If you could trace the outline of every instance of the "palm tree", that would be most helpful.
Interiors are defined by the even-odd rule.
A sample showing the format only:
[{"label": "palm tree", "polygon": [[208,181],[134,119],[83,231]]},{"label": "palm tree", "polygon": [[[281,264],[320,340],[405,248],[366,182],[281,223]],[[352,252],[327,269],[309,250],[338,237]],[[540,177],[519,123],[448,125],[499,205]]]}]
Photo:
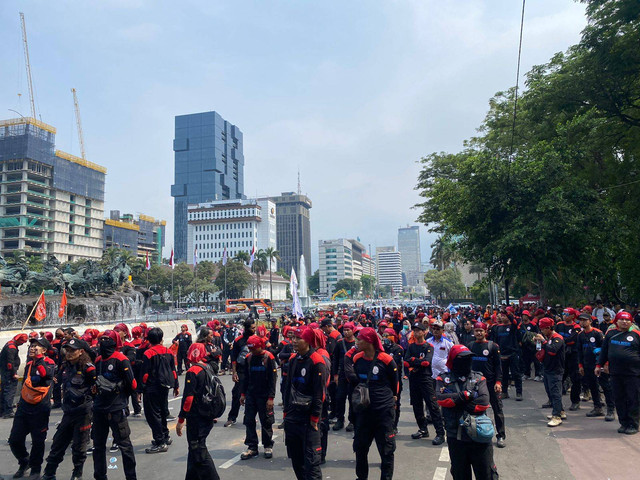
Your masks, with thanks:
[{"label": "palm tree", "polygon": [[234,260],[239,261],[244,263],[248,263],[250,260],[250,256],[248,252],[244,251],[240,251],[235,255]]},{"label": "palm tree", "polygon": [[256,273],[257,295],[258,299],[260,296],[260,275],[265,273],[267,269],[267,254],[262,248],[255,253],[254,260],[252,266],[252,272]]},{"label": "palm tree", "polygon": [[270,290],[270,299],[273,303],[272,279],[272,261],[277,261],[281,260],[279,253],[276,249],[272,247],[268,247],[265,251],[269,262]]}]

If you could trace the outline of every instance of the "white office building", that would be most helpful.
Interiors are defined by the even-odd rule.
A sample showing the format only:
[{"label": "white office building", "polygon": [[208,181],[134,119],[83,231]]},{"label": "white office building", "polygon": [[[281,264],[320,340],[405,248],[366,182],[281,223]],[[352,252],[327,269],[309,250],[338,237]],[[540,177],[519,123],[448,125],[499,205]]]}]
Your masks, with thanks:
[{"label": "white office building", "polygon": [[[221,260],[226,246],[228,258],[232,258],[242,251],[250,253],[255,245],[256,251],[269,248],[276,248],[276,208],[275,203],[267,199],[239,199],[237,200],[223,200],[189,205],[187,213],[188,217],[187,248],[188,248],[187,263],[193,264],[194,258],[194,253],[197,247],[198,260],[217,262]],[[272,271],[277,271],[277,262],[273,261],[271,267]]]},{"label": "white office building", "polygon": [[391,286],[394,294],[396,294],[402,291],[403,283],[402,278],[401,255],[393,246],[389,247],[376,247],[376,266],[378,282],[379,286]]}]

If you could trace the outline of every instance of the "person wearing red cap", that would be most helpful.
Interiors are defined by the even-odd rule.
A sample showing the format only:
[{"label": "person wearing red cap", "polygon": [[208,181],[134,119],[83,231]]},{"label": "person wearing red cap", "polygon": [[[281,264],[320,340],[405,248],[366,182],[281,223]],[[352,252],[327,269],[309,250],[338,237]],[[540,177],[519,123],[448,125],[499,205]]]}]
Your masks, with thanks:
[{"label": "person wearing red cap", "polygon": [[191,366],[186,372],[184,390],[181,407],[176,428],[177,437],[182,437],[183,427],[186,419],[187,429],[188,455],[187,462],[186,479],[196,479],[219,480],[215,465],[207,447],[207,438],[214,424],[214,420],[210,405],[206,405],[202,400],[205,395],[209,379],[215,375],[214,371],[207,363],[208,354],[205,344],[195,342],[191,345],[187,353],[187,359]]},{"label": "person wearing red cap", "polygon": [[126,480],[136,480],[136,464],[134,450],[130,438],[130,429],[125,411],[128,403],[128,397],[136,392],[137,386],[129,360],[118,350],[121,345],[121,339],[117,332],[110,330],[106,330],[99,339],[98,354],[95,363],[97,373],[96,392],[93,407],[93,423],[92,432],[94,443],[93,455],[94,469],[94,479],[99,480],[107,480],[106,443],[109,432],[113,432],[114,442],[119,447],[122,457],[124,471]]},{"label": "person wearing red cap", "polygon": [[474,332],[475,340],[466,346],[473,352],[472,370],[482,373],[486,380],[492,409],[494,413],[494,418],[496,430],[497,444],[497,448],[504,448],[506,435],[502,400],[500,395],[502,391],[502,366],[500,349],[498,344],[487,339],[487,325],[482,322],[476,322],[474,325]]},{"label": "person wearing red cap", "polygon": [[461,426],[461,419],[465,415],[477,416],[486,412],[490,405],[489,393],[485,377],[481,373],[472,370],[473,353],[466,347],[462,345],[456,345],[451,348],[446,363],[448,370],[437,377],[436,394],[438,403],[442,408],[446,432],[449,455],[451,463],[451,474],[454,480],[466,480],[472,478],[472,470],[477,480],[490,480],[494,478],[498,478],[497,471],[493,458],[493,447],[491,443],[481,443],[473,440]]},{"label": "person wearing red cap", "polygon": [[387,328],[383,333],[383,344],[385,352],[392,356],[397,366],[398,386],[398,392],[396,396],[396,412],[394,424],[394,433],[398,433],[398,426],[401,407],[401,394],[403,389],[402,378],[402,373],[404,362],[404,350],[397,342],[397,332],[392,328]]},{"label": "person wearing red cap", "polygon": [[249,448],[241,456],[242,461],[258,456],[258,437],[256,429],[256,414],[259,418],[262,430],[262,442],[264,449],[264,458],[272,458],[274,413],[274,403],[277,381],[277,365],[274,356],[265,349],[266,338],[256,335],[252,335],[247,342],[249,353],[243,366],[244,372],[242,376],[243,380],[240,384],[240,403],[245,407],[244,422],[246,433],[244,444]]},{"label": "person wearing red cap", "polygon": [[614,399],[620,425],[618,432],[630,435],[637,434],[640,420],[640,332],[636,329],[632,329],[633,317],[628,311],[619,311],[614,318],[616,328],[608,331],[605,337],[595,370],[596,377],[604,373],[610,373]]},{"label": "person wearing red cap", "polygon": [[296,353],[291,357],[284,399],[284,420],[285,440],[288,456],[291,460],[297,480],[322,480],[322,474],[320,465],[322,448],[321,433],[318,425],[321,415],[326,392],[326,386],[329,372],[323,358],[310,346],[314,341],[314,334],[311,328],[305,327],[297,327],[295,334],[295,345]]},{"label": "person wearing red cap", "polygon": [[[286,385],[286,378],[288,374],[289,365],[289,361],[294,351],[294,340],[295,328],[288,325],[283,326],[283,339],[278,346],[276,353],[280,365],[281,373],[280,391],[283,399],[284,397],[284,389]],[[284,428],[284,421],[278,425],[278,429]]]},{"label": "person wearing red cap", "polygon": [[392,356],[385,352],[379,336],[373,328],[367,327],[361,330],[358,336],[357,345],[359,352],[354,356],[353,360],[357,383],[363,383],[368,386],[370,405],[356,412],[356,425],[353,446],[356,457],[356,474],[358,479],[367,479],[369,474],[368,453],[374,438],[381,460],[381,480],[389,480],[393,478],[394,462],[394,454],[396,447],[394,427],[395,417],[395,407],[398,391],[398,367]]},{"label": "person wearing red cap", "polygon": [[527,343],[523,341],[526,336],[531,336],[540,333],[537,324],[534,324],[531,320],[532,315],[527,309],[521,312],[521,321],[518,327],[520,342],[522,346],[522,361],[524,368],[524,379],[531,379],[531,366],[533,363],[534,369],[534,381],[542,381],[541,363],[535,357],[535,348],[529,348]]},{"label": "person wearing red cap", "polygon": [[418,431],[410,436],[414,439],[425,438],[429,436],[424,407],[425,403],[430,414],[437,435],[432,441],[432,445],[441,445],[445,440],[444,436],[445,432],[440,410],[437,405],[435,398],[435,383],[432,368],[434,349],[433,345],[425,340],[426,326],[421,322],[415,322],[413,328],[414,342],[409,345],[404,356],[404,367],[409,370],[409,383],[411,404],[413,408],[414,416],[418,426]]},{"label": "person wearing red cap", "polygon": [[181,327],[180,333],[177,334],[172,341],[172,343],[178,346],[177,359],[177,374],[180,376],[183,372],[183,364],[186,371],[189,367],[188,362],[186,355],[192,343],[192,338],[191,334],[188,330],[188,326],[184,323]]},{"label": "person wearing red cap", "polygon": [[2,391],[0,408],[1,412],[3,418],[14,418],[13,410],[18,381],[18,371],[20,364],[19,347],[27,342],[28,338],[26,334],[22,333],[16,335],[4,345],[0,354],[0,375]]},{"label": "person wearing red cap", "polygon": [[548,317],[540,318],[538,323],[541,333],[536,335],[534,339],[539,345],[540,349],[536,351],[536,356],[543,366],[544,374],[543,379],[546,393],[548,397],[548,402],[541,406],[543,408],[552,408],[552,413],[549,417],[548,427],[555,427],[561,424],[566,416],[562,402],[562,380],[564,372],[565,358],[565,344],[562,336],[553,330],[554,324],[554,320]]},{"label": "person wearing red cap", "polygon": [[565,367],[563,379],[563,386],[568,377],[571,382],[571,388],[570,395],[571,405],[569,410],[574,411],[580,409],[581,378],[579,374],[579,363],[577,345],[578,335],[580,331],[580,326],[576,323],[579,313],[575,308],[565,308],[562,314],[562,321],[555,326],[555,331],[561,335],[564,341],[566,350],[565,355]]},{"label": "person wearing red cap", "polygon": [[346,403],[348,400],[349,408],[347,431],[352,432],[354,427],[353,424],[354,418],[351,403],[351,393],[354,387],[348,383],[345,373],[344,363],[346,353],[355,346],[355,326],[353,322],[346,322],[343,326],[342,332],[343,338],[338,341],[335,349],[331,364],[333,381],[337,384],[335,415],[337,420],[333,428],[334,431],[339,431],[344,427],[346,408]]},{"label": "person wearing red cap", "polygon": [[223,426],[227,427],[235,424],[240,408],[240,385],[244,371],[244,367],[249,351],[247,344],[249,338],[256,333],[256,325],[254,319],[250,317],[244,321],[244,328],[243,333],[234,340],[230,356],[232,367],[232,380],[235,384],[232,390],[232,403],[227,420]]}]

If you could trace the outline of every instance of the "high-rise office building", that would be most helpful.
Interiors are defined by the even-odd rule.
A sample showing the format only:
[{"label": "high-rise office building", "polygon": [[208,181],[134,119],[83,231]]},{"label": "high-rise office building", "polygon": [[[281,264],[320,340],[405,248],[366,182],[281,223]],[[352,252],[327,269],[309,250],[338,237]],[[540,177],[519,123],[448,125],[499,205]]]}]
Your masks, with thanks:
[{"label": "high-rise office building", "polygon": [[115,247],[127,250],[141,259],[146,259],[147,253],[151,263],[162,264],[162,251],[165,244],[165,234],[166,220],[157,220],[147,215],[140,214],[137,219],[131,214],[121,215],[119,210],[111,210],[109,219],[105,219],[104,234],[104,249]]},{"label": "high-rise office building", "polygon": [[398,229],[398,250],[401,254],[403,281],[404,285],[408,285],[413,284],[417,273],[421,271],[421,258],[420,245],[419,226],[406,227]]},{"label": "high-rise office building", "polygon": [[103,227],[104,195],[106,168],[83,159],[55,149],[55,128],[34,118],[22,117],[0,122],[0,251],[4,256],[9,252],[17,250],[46,259],[54,255],[61,262],[101,258],[103,249]]},{"label": "high-rise office building", "polygon": [[175,154],[175,181],[171,188],[171,194],[174,199],[174,254],[176,262],[188,260],[187,239],[188,205],[225,200],[244,199],[244,170],[243,135],[239,128],[223,119],[218,113],[212,111],[201,113],[175,116],[175,136],[173,147]]},{"label": "high-rise office building", "polygon": [[270,198],[276,204],[277,226],[277,248],[281,259],[279,263],[280,267],[289,275],[292,267],[299,276],[299,264],[301,255],[304,255],[306,271],[308,275],[312,275],[311,266],[310,210],[313,202],[305,195],[289,192],[284,192],[279,196]]},{"label": "high-rise office building", "polygon": [[319,240],[319,294],[329,296],[334,293],[335,284],[340,280],[345,279],[353,279],[353,246],[349,240],[341,238],[333,240]]},{"label": "high-rise office building", "polygon": [[378,284],[381,286],[391,286],[394,294],[401,292],[403,285],[402,278],[401,253],[396,251],[395,247],[376,247],[376,265]]},{"label": "high-rise office building", "polygon": [[[198,260],[216,262],[222,260],[225,247],[227,251],[228,258],[232,258],[242,251],[250,253],[255,245],[256,250],[271,248],[276,248],[276,205],[267,198],[263,199],[228,200],[188,205],[188,247],[189,254],[186,263],[193,264],[194,252],[197,246]],[[272,261],[271,270],[276,271],[278,267],[278,262]]]}]

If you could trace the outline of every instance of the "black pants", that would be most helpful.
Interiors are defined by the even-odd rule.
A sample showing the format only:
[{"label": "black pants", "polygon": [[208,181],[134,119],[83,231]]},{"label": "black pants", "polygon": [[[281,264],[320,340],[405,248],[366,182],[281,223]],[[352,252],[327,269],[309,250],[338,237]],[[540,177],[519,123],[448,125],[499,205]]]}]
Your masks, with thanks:
[{"label": "black pants", "polygon": [[246,435],[244,443],[251,450],[258,451],[258,440],[256,418],[257,413],[261,424],[261,431],[262,443],[264,448],[273,448],[273,435],[274,413],[273,409],[268,410],[266,405],[268,397],[255,397],[249,394],[245,399],[245,405],[244,424],[246,428]]},{"label": "black pants", "polygon": [[492,382],[487,382],[487,387],[489,391],[490,400],[490,404],[492,409],[494,413],[494,417],[496,430],[496,434],[497,438],[506,438],[505,425],[502,400],[500,395],[495,392],[495,381],[490,381]]},{"label": "black pants", "polygon": [[234,384],[232,390],[232,401],[231,408],[228,415],[228,420],[236,421],[239,413],[240,407],[240,386],[243,381],[243,375],[238,374],[239,381]]},{"label": "black pants", "polygon": [[562,373],[553,373],[545,372],[543,381],[544,381],[545,390],[547,394],[549,401],[552,405],[552,416],[560,416],[564,408],[562,402]]},{"label": "black pants", "polygon": [[231,346],[228,344],[224,344],[222,352],[222,362],[221,367],[224,371],[230,368],[229,364],[229,360],[231,352]]},{"label": "black pants", "polygon": [[12,374],[3,372],[1,376],[1,394],[0,414],[7,415],[13,413],[14,408],[14,404],[18,382],[18,380],[13,378]]},{"label": "black pants", "polygon": [[579,374],[579,361],[577,352],[571,352],[566,355],[565,362],[565,369],[563,377],[563,383],[568,376],[571,381],[571,386],[570,397],[571,403],[580,403],[581,383],[581,378]]},{"label": "black pants", "polygon": [[[55,407],[60,407],[62,402],[62,384],[60,383],[53,382],[51,385],[52,395],[53,399],[53,403]],[[58,366],[55,371],[58,371],[60,367]]]},{"label": "black pants", "polygon": [[400,384],[400,388],[397,395],[396,406],[394,423],[394,427],[396,430],[399,422],[400,413],[401,409],[401,403],[402,385],[401,380],[399,380]]},{"label": "black pants", "polygon": [[356,422],[355,435],[353,443],[353,447],[356,457],[356,475],[359,480],[367,480],[369,472],[368,457],[368,452],[374,439],[381,459],[381,480],[389,480],[393,478],[394,464],[394,454],[396,447],[394,430],[395,414],[395,409],[391,408],[383,411],[375,411],[368,409],[361,413],[356,414]]},{"label": "black pants", "polygon": [[541,376],[541,372],[542,370],[540,362],[536,359],[534,350],[528,349],[523,348],[522,353],[523,372],[525,376],[531,376],[531,365],[533,362],[535,376]]},{"label": "black pants", "polygon": [[310,424],[308,420],[295,421],[285,419],[285,441],[288,456],[291,460],[292,464],[297,480],[322,480],[322,474],[320,466],[321,456],[321,433],[319,429],[315,430]]},{"label": "black pants", "polygon": [[168,396],[169,390],[162,388],[154,388],[153,390],[147,391],[143,394],[143,401],[145,418],[152,432],[153,440],[153,445],[163,445],[169,437],[169,431],[167,427],[168,401]]},{"label": "black pants", "polygon": [[414,374],[409,378],[410,394],[410,400],[418,427],[421,431],[428,431],[424,405],[425,403],[430,414],[432,422],[438,436],[443,436],[445,434],[441,412],[436,400],[434,380],[430,377],[418,374]]},{"label": "black pants", "polygon": [[73,472],[74,476],[82,476],[83,468],[87,455],[86,453],[90,435],[92,418],[91,410],[74,414],[64,413],[62,419],[55,432],[50,452],[47,458],[47,463],[44,470],[45,475],[55,476],[58,466],[63,460],[66,451],[69,445],[72,444],[72,452]]},{"label": "black pants", "polygon": [[487,480],[495,480],[499,479],[493,458],[493,447],[491,443],[486,444],[473,442],[467,442],[459,441],[454,438],[448,437],[447,441],[451,465],[451,474],[454,480]]},{"label": "black pants", "polygon": [[213,426],[213,419],[194,415],[187,417],[186,424],[186,433],[188,444],[188,450],[187,467],[185,480],[219,480],[215,466],[206,444],[207,438]]},{"label": "black pants", "polygon": [[138,394],[134,393],[130,396],[134,414],[138,414],[142,412],[142,407],[139,400],[138,399]]},{"label": "black pants", "polygon": [[334,417],[336,416],[337,392],[337,383],[331,381],[328,386],[327,391],[329,399],[329,411],[331,412],[331,416]]},{"label": "black pants", "polygon": [[513,378],[517,394],[522,394],[522,378],[520,370],[519,358],[517,354],[513,353],[508,357],[504,357],[501,359],[501,363],[503,375],[503,388],[506,393],[510,383]]},{"label": "black pants", "polygon": [[[13,454],[21,466],[29,466],[32,473],[40,472],[44,456],[45,446],[45,441],[47,434],[50,413],[50,409],[48,405],[41,405],[40,409],[26,412],[22,405],[22,399],[16,411],[9,439],[10,448]],[[26,446],[26,436],[31,435],[31,453],[28,452]],[[49,401],[47,396],[45,401]]]},{"label": "black pants", "polygon": [[344,379],[339,377],[336,392],[336,406],[335,415],[338,420],[344,422],[346,409],[346,403],[348,400],[349,407],[348,420],[353,423],[355,421],[355,417],[353,413],[351,402],[351,388],[345,377]]},{"label": "black pants", "polygon": [[106,443],[110,428],[113,432],[114,441],[119,447],[122,457],[125,478],[128,480],[136,480],[136,464],[134,452],[130,437],[131,432],[123,409],[112,412],[93,412],[93,431],[94,449],[93,453],[94,471],[94,478],[97,480],[107,480],[106,447]]},{"label": "black pants", "polygon": [[[187,350],[178,350],[177,355],[177,374],[181,374],[184,370],[189,370],[189,362],[187,359]],[[184,365],[184,369],[183,371],[183,364]]]},{"label": "black pants", "polygon": [[599,387],[602,387],[605,399],[605,402],[608,409],[613,409],[615,405],[614,402],[610,378],[608,374],[603,373],[598,377],[595,376],[594,369],[596,367],[590,366],[584,366],[585,375],[582,379],[582,383],[588,388],[591,393],[593,404],[595,408],[602,408],[603,405]]},{"label": "black pants", "polygon": [[621,427],[628,427],[639,428],[640,412],[640,376],[614,375],[610,375],[615,405]]}]

